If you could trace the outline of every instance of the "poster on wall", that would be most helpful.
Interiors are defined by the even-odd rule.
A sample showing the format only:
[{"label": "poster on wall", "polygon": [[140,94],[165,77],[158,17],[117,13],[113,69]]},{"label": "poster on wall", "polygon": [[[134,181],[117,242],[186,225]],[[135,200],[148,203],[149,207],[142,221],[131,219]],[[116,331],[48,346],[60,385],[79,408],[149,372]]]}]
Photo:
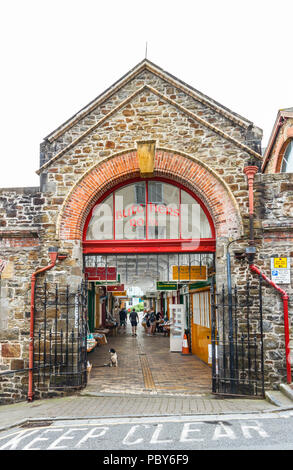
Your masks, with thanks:
[{"label": "poster on wall", "polygon": [[290,258],[271,258],[271,278],[274,283],[279,284],[290,284],[291,281],[290,276]]}]

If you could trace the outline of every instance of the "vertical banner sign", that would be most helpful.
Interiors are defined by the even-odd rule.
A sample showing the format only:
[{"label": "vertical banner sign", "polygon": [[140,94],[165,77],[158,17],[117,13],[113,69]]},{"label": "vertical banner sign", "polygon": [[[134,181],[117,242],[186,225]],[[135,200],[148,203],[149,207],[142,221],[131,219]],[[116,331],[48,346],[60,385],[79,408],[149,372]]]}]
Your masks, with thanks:
[{"label": "vertical banner sign", "polygon": [[271,258],[271,280],[277,284],[290,284],[290,258]]}]

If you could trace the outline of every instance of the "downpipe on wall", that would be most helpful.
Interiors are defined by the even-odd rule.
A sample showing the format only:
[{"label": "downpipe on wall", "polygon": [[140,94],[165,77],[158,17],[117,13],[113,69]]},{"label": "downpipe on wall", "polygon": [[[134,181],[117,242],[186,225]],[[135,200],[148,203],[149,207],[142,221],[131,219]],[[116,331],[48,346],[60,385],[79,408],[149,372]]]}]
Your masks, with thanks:
[{"label": "downpipe on wall", "polygon": [[35,288],[37,276],[42,273],[51,269],[56,265],[57,259],[64,259],[68,256],[64,255],[58,254],[58,247],[49,247],[49,256],[51,260],[51,263],[45,267],[35,271],[31,276],[31,296],[30,319],[30,326],[29,349],[29,370],[28,393],[28,401],[32,401],[34,396],[33,385],[33,377],[34,355],[34,324],[35,302]]},{"label": "downpipe on wall", "polygon": [[250,236],[249,247],[247,247],[246,252],[251,272],[256,274],[262,277],[266,282],[280,293],[282,297],[284,318],[285,340],[286,365],[287,373],[287,383],[291,384],[292,380],[291,373],[290,353],[290,349],[289,342],[290,344],[288,309],[288,304],[289,296],[284,290],[279,287],[272,281],[253,264],[254,260],[256,251],[254,241],[254,229],[253,225],[254,209],[254,193],[253,195],[254,187],[254,178],[259,168],[255,166],[248,166],[244,168],[244,173],[246,174],[248,182],[249,198],[249,218]]}]

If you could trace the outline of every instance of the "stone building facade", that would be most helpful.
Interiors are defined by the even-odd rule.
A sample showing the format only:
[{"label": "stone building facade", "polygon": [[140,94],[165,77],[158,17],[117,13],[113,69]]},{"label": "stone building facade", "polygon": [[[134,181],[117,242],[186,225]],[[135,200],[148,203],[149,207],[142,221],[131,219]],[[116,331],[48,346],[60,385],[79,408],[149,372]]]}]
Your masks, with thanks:
[{"label": "stone building facade", "polygon": [[[0,257],[2,261],[0,307],[0,366],[2,373],[0,384],[0,401],[5,402],[26,399],[28,376],[22,370],[28,370],[31,288],[31,275],[38,269],[49,265],[48,250],[54,245],[67,256],[39,278],[62,285],[69,283],[72,289],[77,289],[84,277],[83,254],[83,229],[91,209],[112,187],[142,176],[137,151],[140,142],[155,141],[153,176],[176,182],[189,189],[200,198],[212,217],[216,233],[215,265],[217,285],[225,284],[227,277],[227,246],[231,242],[231,254],[245,252],[250,240],[249,228],[249,200],[247,179],[243,168],[255,165],[258,169],[254,182],[254,232],[256,251],[255,264],[270,278],[270,257],[292,257],[292,199],[293,185],[292,174],[279,173],[281,156],[286,142],[293,136],[293,116],[284,117],[282,126],[276,124],[267,153],[261,157],[262,131],[252,123],[179,80],[147,60],[144,60],[108,89],[48,136],[41,144],[39,176],[41,187],[0,189]],[[265,381],[267,389],[286,379],[286,366],[283,311],[280,295],[270,286],[264,285],[264,323]],[[231,256],[232,283],[241,286],[252,277],[246,257]],[[288,310],[292,313],[292,285],[285,286],[290,297]]]}]

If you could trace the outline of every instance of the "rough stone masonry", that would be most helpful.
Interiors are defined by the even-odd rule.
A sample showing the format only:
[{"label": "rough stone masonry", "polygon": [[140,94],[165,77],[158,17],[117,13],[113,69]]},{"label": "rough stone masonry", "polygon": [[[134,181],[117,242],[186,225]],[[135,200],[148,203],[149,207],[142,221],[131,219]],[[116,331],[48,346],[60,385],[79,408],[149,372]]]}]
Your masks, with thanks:
[{"label": "rough stone masonry", "polygon": [[[50,134],[41,144],[40,161],[40,187],[0,189],[0,257],[5,266],[1,273],[0,322],[0,368],[3,374],[0,378],[0,402],[5,403],[25,399],[27,392],[27,374],[20,371],[28,368],[28,359],[31,275],[35,270],[48,264],[48,248],[53,245],[68,256],[44,276],[48,281],[63,285],[69,282],[72,288],[76,288],[83,278],[82,231],[88,213],[98,199],[115,184],[140,175],[136,151],[138,141],[154,140],[156,144],[154,175],[174,179],[194,191],[208,208],[215,223],[217,238],[216,267],[217,283],[226,282],[226,249],[228,241],[239,240],[233,246],[234,251],[245,250],[249,239],[247,182],[242,168],[253,163],[261,168],[255,180],[255,235],[257,239],[257,255],[255,263],[269,276],[271,256],[292,256],[292,174],[261,174],[262,158],[260,154],[262,131],[251,122],[202,94],[145,59],[117,82],[74,116]],[[266,287],[264,301],[265,349],[265,373],[266,387],[273,387],[285,378],[284,327],[281,299],[272,288]],[[247,261],[239,260],[232,256],[232,280],[236,285],[243,286],[249,273]],[[292,298],[292,286],[287,286]],[[19,371],[13,374],[6,374],[12,370]]]}]

